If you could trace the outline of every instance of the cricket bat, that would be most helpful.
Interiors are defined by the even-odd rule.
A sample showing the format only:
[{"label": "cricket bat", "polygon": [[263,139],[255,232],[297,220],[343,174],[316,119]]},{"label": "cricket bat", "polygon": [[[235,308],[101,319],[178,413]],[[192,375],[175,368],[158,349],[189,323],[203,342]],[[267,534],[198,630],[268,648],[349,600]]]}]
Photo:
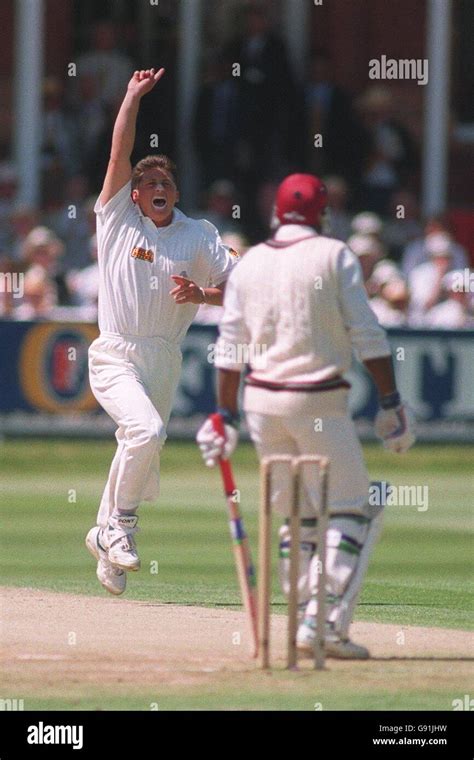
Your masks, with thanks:
[{"label": "cricket bat", "polygon": [[[229,525],[233,546],[234,556],[239,584],[243,603],[249,626],[253,648],[253,656],[256,658],[258,651],[256,584],[256,572],[252,561],[249,544],[238,502],[236,498],[236,488],[230,461],[219,458],[219,462],[229,514]],[[222,417],[218,413],[211,415],[213,427],[218,434],[225,438],[225,429]]]}]

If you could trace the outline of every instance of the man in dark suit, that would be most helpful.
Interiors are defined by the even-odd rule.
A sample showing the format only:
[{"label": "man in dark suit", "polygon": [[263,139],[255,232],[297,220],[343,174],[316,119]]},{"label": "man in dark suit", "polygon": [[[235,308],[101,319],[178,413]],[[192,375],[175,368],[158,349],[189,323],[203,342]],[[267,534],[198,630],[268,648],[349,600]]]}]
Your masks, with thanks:
[{"label": "man in dark suit", "polygon": [[[350,95],[333,82],[329,57],[324,51],[318,50],[312,54],[309,66],[309,80],[305,86],[304,98],[305,114],[305,141],[308,170],[315,174],[336,174],[350,181],[354,179],[360,167],[360,157],[358,152],[357,127]],[[323,138],[321,147],[315,146],[315,138],[318,134]]]},{"label": "man in dark suit", "polygon": [[201,172],[205,189],[215,181],[224,178],[235,178],[236,162],[236,149],[238,137],[239,113],[237,80],[232,75],[232,62],[228,57],[223,56],[209,60],[203,84],[198,95],[193,127],[194,144],[201,161]]},{"label": "man in dark suit", "polygon": [[291,122],[297,99],[294,80],[288,60],[284,43],[272,30],[265,4],[252,2],[244,8],[244,31],[230,42],[226,51],[226,58],[240,65],[240,75],[235,77],[238,89],[238,136],[236,160],[239,183],[251,215],[259,185],[263,182],[280,178],[291,159],[290,145],[297,144]]}]

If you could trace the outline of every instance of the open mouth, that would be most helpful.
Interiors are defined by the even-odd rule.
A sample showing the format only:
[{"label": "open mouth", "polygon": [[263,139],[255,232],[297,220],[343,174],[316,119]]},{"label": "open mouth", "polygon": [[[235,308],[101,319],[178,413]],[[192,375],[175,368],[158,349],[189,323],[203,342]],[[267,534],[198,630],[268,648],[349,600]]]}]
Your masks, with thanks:
[{"label": "open mouth", "polygon": [[152,202],[154,208],[159,209],[163,209],[166,205],[166,199],[164,198],[154,198]]}]

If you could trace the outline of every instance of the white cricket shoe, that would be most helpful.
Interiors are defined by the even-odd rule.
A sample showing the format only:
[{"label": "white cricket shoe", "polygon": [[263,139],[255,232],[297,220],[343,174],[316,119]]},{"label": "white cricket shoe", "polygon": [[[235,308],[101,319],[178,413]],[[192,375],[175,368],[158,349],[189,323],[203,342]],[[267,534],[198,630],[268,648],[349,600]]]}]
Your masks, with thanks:
[{"label": "white cricket shoe", "polygon": [[332,639],[328,638],[325,643],[325,652],[327,657],[337,659],[360,660],[364,660],[369,659],[370,655],[369,651],[366,647],[357,644],[349,639],[338,639],[336,638]]},{"label": "white cricket shoe", "polygon": [[97,561],[97,577],[102,586],[110,593],[116,595],[120,595],[125,591],[126,585],[126,573],[121,569],[112,565],[108,558],[107,553],[100,543],[99,535],[101,531],[100,527],[96,526],[88,532],[85,540],[86,546],[91,554]]},{"label": "white cricket shoe", "polygon": [[134,535],[138,529],[137,527],[138,516],[134,515],[111,516],[106,528],[103,529],[100,536],[101,543],[107,553],[108,559],[112,564],[125,571],[138,571],[140,568],[140,560],[137,553]]},{"label": "white cricket shoe", "polygon": [[[348,639],[341,639],[331,631],[326,634],[325,641],[325,655],[330,658],[341,659],[355,659],[364,660],[369,658],[370,654],[366,647],[356,644]],[[306,616],[304,620],[300,625],[297,632],[297,651],[304,656],[314,657],[315,634],[315,618]]]}]

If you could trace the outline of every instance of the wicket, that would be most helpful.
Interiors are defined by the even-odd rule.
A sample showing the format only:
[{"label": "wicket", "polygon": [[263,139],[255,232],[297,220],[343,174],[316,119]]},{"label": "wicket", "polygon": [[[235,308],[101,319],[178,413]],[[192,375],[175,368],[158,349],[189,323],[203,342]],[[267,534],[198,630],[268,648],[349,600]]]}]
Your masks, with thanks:
[{"label": "wicket", "polygon": [[320,508],[318,516],[317,547],[320,566],[317,594],[317,623],[315,643],[315,669],[323,669],[325,658],[324,650],[325,638],[326,535],[328,519],[328,507],[327,503],[329,459],[321,456],[305,455],[294,457],[287,455],[274,455],[263,459],[261,463],[261,506],[259,528],[258,618],[259,661],[262,670],[270,667],[270,604],[271,582],[271,530],[272,526],[271,487],[273,466],[278,463],[285,463],[289,465],[292,488],[292,498],[290,516],[291,547],[290,552],[290,588],[288,604],[287,666],[289,670],[297,666],[296,636],[297,632],[300,525],[300,477],[303,465],[312,464],[319,466],[320,486]]}]

